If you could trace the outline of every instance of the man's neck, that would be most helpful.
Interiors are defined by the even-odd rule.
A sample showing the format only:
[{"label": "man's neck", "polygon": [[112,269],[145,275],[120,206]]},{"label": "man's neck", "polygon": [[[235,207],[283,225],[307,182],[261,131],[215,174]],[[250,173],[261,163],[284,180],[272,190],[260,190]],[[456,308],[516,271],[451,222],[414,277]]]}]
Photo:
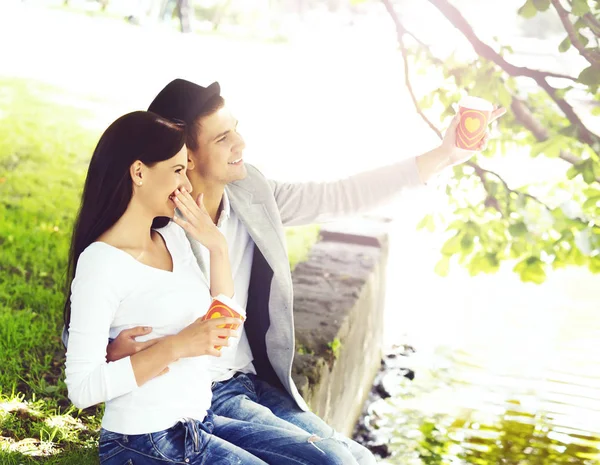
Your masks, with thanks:
[{"label": "man's neck", "polygon": [[208,186],[207,184],[194,180],[190,179],[193,188],[192,195],[196,201],[200,194],[204,194],[203,198],[203,202],[206,209],[214,223],[217,224],[221,209],[222,200],[224,191],[224,185],[218,185]]}]

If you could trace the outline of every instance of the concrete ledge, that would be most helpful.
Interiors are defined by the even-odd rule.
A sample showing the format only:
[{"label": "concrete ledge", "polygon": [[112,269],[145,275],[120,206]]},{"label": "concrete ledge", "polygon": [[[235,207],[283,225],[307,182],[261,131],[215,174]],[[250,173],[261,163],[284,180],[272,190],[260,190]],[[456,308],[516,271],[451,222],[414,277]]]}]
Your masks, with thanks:
[{"label": "concrete ledge", "polygon": [[329,225],[321,230],[321,239],[311,250],[308,260],[297,265],[293,273],[294,294],[294,316],[296,332],[296,355],[293,368],[293,377],[301,393],[313,411],[342,434],[350,435],[381,364],[383,329],[383,314],[388,244],[386,222],[362,218]]}]

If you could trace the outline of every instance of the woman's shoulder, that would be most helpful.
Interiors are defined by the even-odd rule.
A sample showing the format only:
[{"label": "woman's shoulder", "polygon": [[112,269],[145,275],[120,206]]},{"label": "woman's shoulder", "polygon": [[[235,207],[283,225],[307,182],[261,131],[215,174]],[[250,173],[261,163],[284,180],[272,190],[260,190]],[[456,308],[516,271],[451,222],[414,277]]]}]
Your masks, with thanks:
[{"label": "woman's shoulder", "polygon": [[159,228],[155,229],[163,238],[167,244],[170,250],[187,250],[189,247],[189,241],[184,230],[182,228],[172,221],[170,221],[166,226]]},{"label": "woman's shoulder", "polygon": [[97,241],[90,244],[80,255],[77,261],[76,272],[76,276],[86,276],[93,275],[95,279],[105,279],[114,280],[125,274],[129,274],[128,267],[131,257],[125,252],[105,242]]}]

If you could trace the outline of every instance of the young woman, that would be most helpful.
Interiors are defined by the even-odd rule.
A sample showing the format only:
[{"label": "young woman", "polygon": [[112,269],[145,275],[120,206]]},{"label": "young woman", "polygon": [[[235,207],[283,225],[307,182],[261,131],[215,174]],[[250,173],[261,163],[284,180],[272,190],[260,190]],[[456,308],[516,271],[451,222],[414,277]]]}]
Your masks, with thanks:
[{"label": "young woman", "polygon": [[[289,464],[320,465],[351,463],[340,459],[330,459],[333,442],[322,441],[315,445],[316,438],[302,431],[292,434],[271,426],[218,417],[211,412],[211,361],[236,344],[237,333],[222,325],[242,325],[242,320],[231,318],[202,320],[215,297],[241,314],[246,313],[231,298],[234,292],[226,241],[203,206],[201,194],[195,201],[190,194],[191,187],[186,175],[188,160],[185,145],[185,128],[149,112],[139,111],[120,117],[102,135],[92,157],[86,179],[80,212],[73,233],[69,270],[69,291],[65,306],[65,326],[70,330],[65,371],[69,397],[77,407],[84,408],[104,402],[105,408],[100,439],[100,462],[107,465],[184,464],[230,465]],[[153,329],[146,337],[147,349],[113,362],[106,362],[106,344],[123,330],[141,325]],[[210,276],[206,278],[198,267],[185,231],[209,250]],[[154,229],[158,217],[164,227]]]}]

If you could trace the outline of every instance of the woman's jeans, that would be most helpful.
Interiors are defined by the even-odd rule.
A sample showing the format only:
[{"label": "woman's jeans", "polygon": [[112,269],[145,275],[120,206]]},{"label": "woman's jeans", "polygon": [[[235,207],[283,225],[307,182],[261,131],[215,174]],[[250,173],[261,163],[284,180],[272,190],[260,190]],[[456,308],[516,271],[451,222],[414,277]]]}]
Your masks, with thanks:
[{"label": "woman's jeans", "polygon": [[234,464],[247,465],[301,465],[344,465],[356,463],[349,451],[334,439],[322,439],[303,431],[296,432],[268,425],[231,419],[214,415],[210,410],[202,422],[190,419],[181,420],[174,426],[161,432],[137,435],[127,435],[110,432],[106,430],[101,431],[99,452],[101,465],[146,465],[155,464],[230,465]]}]

